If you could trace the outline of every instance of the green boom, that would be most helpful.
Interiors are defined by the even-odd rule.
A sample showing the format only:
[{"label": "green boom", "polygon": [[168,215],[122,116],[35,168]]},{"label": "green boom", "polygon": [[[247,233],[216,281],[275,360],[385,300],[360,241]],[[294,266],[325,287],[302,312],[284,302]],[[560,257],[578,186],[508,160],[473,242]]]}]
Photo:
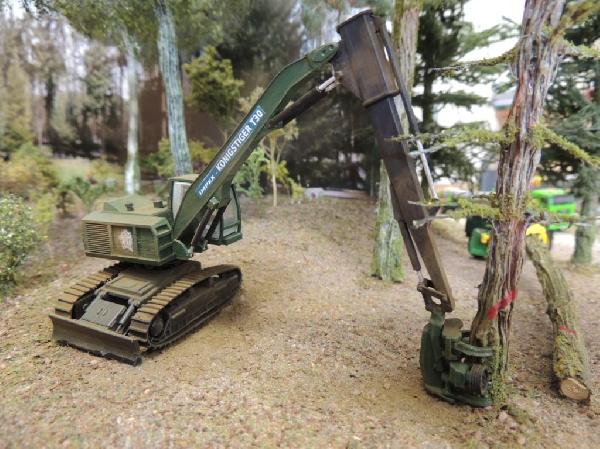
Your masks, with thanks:
[{"label": "green boom", "polygon": [[203,213],[211,200],[214,208],[226,206],[222,202],[228,202],[230,184],[235,174],[263,137],[274,128],[268,127],[271,118],[285,107],[300,85],[312,75],[323,68],[335,55],[338,49],[337,45],[329,44],[318,48],[284,68],[273,80],[253,108],[243,119],[208,167],[200,175],[187,191],[175,220],[173,230],[173,239],[179,239],[199,215]]}]

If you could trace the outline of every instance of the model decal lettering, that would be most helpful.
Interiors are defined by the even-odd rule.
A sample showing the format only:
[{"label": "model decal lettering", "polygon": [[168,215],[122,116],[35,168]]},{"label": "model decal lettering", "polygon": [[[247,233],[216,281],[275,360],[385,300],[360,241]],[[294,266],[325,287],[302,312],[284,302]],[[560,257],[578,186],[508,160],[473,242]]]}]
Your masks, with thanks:
[{"label": "model decal lettering", "polygon": [[265,113],[261,106],[258,105],[239,130],[235,136],[229,143],[221,155],[219,159],[198,185],[196,192],[198,196],[202,196],[214,182],[219,174],[222,172],[237,153],[241,147],[254,133],[262,121],[265,117]]}]

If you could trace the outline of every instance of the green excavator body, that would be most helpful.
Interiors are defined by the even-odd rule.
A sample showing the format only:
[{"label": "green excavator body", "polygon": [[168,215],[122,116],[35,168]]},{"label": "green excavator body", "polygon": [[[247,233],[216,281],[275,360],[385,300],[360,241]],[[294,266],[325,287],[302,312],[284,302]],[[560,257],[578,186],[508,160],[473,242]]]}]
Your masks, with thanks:
[{"label": "green excavator body", "polygon": [[[425,330],[421,350],[421,368],[427,390],[445,400],[467,402],[474,405],[489,404],[486,362],[490,353],[470,346],[454,320],[444,324],[444,314],[453,311],[455,301],[439,256],[430,221],[433,211],[423,206],[424,197],[408,142],[394,138],[404,134],[398,108],[403,107],[408,118],[409,130],[416,138],[420,132],[385,23],[370,11],[363,11],[339,25],[340,42],[323,46],[287,66],[276,76],[201,174],[181,176],[170,179],[168,201],[153,201],[141,196],[128,196],[106,202],[101,210],[83,217],[84,247],[87,256],[116,260],[116,264],[80,280],[60,295],[51,316],[55,340],[95,353],[135,363],[141,361],[141,350],[160,348],[198,327],[217,313],[238,292],[241,282],[240,268],[229,264],[205,268],[191,257],[206,250],[209,245],[228,245],[242,238],[240,208],[232,179],[260,141],[270,131],[280,128],[324,97],[340,84],[361,101],[372,122],[381,156],[389,176],[394,216],[399,224],[410,261],[419,278],[417,287],[432,318]],[[418,151],[426,173],[431,178],[423,147],[418,141]],[[300,91],[312,77],[320,83],[304,94]],[[329,77],[323,82],[321,78],[327,73]]]}]

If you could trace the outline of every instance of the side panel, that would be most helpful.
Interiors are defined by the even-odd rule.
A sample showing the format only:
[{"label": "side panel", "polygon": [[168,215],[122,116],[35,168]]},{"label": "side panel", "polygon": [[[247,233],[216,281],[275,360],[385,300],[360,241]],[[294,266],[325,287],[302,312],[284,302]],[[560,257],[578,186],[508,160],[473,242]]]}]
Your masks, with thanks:
[{"label": "side panel", "polygon": [[166,218],[162,217],[106,212],[93,212],[83,219],[83,235],[84,247],[86,255],[92,257],[97,257],[142,263],[150,265],[161,265],[175,258],[170,223]]}]

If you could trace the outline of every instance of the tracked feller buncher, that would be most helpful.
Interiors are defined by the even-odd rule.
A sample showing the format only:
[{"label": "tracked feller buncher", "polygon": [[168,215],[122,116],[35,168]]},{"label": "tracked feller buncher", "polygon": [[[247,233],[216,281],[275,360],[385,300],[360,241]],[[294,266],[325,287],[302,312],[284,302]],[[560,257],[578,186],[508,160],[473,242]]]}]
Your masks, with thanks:
[{"label": "tracked feller buncher", "polygon": [[[430,226],[430,217],[436,212],[423,206],[424,198],[417,175],[415,159],[420,159],[435,198],[425,152],[418,140],[412,152],[406,142],[393,138],[404,134],[398,111],[403,108],[408,118],[409,130],[416,137],[418,126],[385,25],[370,11],[364,11],[337,26],[342,41],[320,47],[284,68],[273,80],[203,172],[171,179],[168,202],[153,201],[141,196],[129,196],[106,202],[101,210],[83,218],[84,245],[87,256],[111,259],[119,262],[79,281],[61,294],[51,315],[54,340],[98,354],[137,364],[143,351],[162,347],[196,328],[216,314],[239,291],[242,276],[238,266],[220,265],[205,268],[191,258],[211,245],[229,245],[241,239],[240,207],[232,179],[264,135],[285,125],[340,85],[360,99],[374,126],[380,153],[389,175],[395,217],[400,225],[409,258],[419,280],[417,288],[432,316],[422,335],[420,364],[425,386],[429,392],[451,402],[459,401],[480,406],[490,405],[487,364],[492,354],[490,349],[470,345],[460,320],[444,318],[454,307],[454,299],[441,263]],[[426,268],[429,278],[424,276],[422,265]]]}]

